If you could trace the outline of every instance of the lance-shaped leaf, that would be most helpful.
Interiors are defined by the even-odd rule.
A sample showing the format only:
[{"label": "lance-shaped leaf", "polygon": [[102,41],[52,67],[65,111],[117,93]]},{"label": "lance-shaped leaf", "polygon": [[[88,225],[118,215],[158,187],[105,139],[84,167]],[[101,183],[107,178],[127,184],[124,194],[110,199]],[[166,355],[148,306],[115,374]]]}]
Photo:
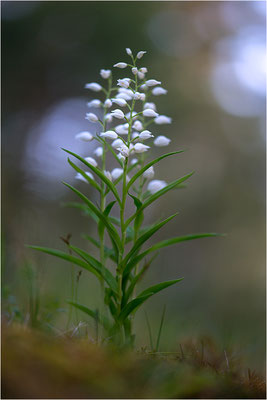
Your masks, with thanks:
[{"label": "lance-shaped leaf", "polygon": [[[109,217],[108,216],[112,208],[116,202],[117,201],[113,201],[108,204],[103,212],[105,217]],[[104,234],[105,226],[102,221],[99,221],[98,225],[98,229],[99,237],[102,238]]]},{"label": "lance-shaped leaf", "polygon": [[135,266],[136,265],[145,257],[150,253],[165,247],[169,246],[182,242],[201,238],[214,237],[219,236],[223,236],[222,234],[214,233],[203,233],[199,234],[195,234],[182,236],[164,240],[152,246],[140,254],[132,258],[128,263],[124,271],[123,275],[127,276]]},{"label": "lance-shaped leaf", "polygon": [[95,268],[115,293],[118,294],[118,285],[116,280],[110,271],[106,268],[97,260],[92,256],[83,250],[75,246],[71,245],[68,246],[77,254],[84,259],[87,263]]},{"label": "lance-shaped leaf", "polygon": [[105,317],[100,315],[97,311],[92,310],[85,306],[75,302],[69,301],[66,302],[79,310],[83,312],[91,317],[97,322],[103,325],[105,329],[109,330],[109,325],[108,321]]},{"label": "lance-shaped leaf", "polygon": [[121,248],[121,241],[117,231],[116,230],[109,220],[89,199],[76,189],[70,185],[64,182],[62,183],[69,188],[81,198],[88,206],[95,215],[103,222],[106,227],[113,244],[115,248],[116,253],[118,253]]},{"label": "lance-shaped leaf", "polygon": [[190,172],[192,173],[188,174],[185,176],[176,180],[155,193],[148,198],[136,212],[136,213],[129,217],[125,224],[126,228],[131,222],[131,221],[135,219],[139,212],[140,213],[141,212],[153,202],[163,195],[169,191],[174,188],[182,182],[186,180],[192,176],[194,172]]},{"label": "lance-shaped leaf", "polygon": [[138,171],[130,180],[128,183],[126,188],[127,192],[128,192],[133,183],[137,180],[139,176],[140,176],[149,168],[153,165],[157,163],[163,159],[172,155],[178,154],[184,152],[184,150],[180,150],[180,151],[173,152],[165,154],[150,162],[145,166]]},{"label": "lance-shaped leaf", "polygon": [[101,192],[101,188],[96,181],[88,176],[82,169],[77,166],[68,158],[68,162],[76,172],[80,173],[88,182],[89,183],[94,187],[100,192]]},{"label": "lance-shaped leaf", "polygon": [[99,272],[90,264],[76,257],[58,250],[56,250],[44,247],[34,246],[26,246],[28,247],[42,252],[63,259],[81,267],[94,274],[100,280],[101,276]]},{"label": "lance-shaped leaf", "polygon": [[184,279],[182,278],[174,280],[168,281],[166,281],[161,283],[150,287],[142,292],[133,300],[128,303],[122,310],[119,316],[119,319],[124,320],[128,315],[134,311],[139,307],[149,298],[155,294],[168,287],[175,284],[180,281]]},{"label": "lance-shaped leaf", "polygon": [[79,160],[89,168],[97,175],[98,175],[101,180],[108,186],[113,193],[120,205],[121,203],[121,201],[116,188],[111,181],[107,178],[103,172],[89,163],[84,159],[75,153],[72,152],[63,148],[64,151],[73,156]]},{"label": "lance-shaped leaf", "polygon": [[179,213],[175,213],[175,214],[169,217],[163,221],[153,226],[137,239],[137,240],[132,248],[126,256],[122,262],[122,269],[126,265],[130,258],[134,256],[135,254],[145,242],[146,241],[155,233],[162,227],[177,215]]}]

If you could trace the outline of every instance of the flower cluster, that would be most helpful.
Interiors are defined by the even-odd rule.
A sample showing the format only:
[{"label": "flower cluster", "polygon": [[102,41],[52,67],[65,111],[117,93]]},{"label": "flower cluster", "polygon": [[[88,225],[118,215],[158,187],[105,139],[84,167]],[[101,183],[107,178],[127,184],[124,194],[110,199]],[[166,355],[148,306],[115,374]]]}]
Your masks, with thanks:
[{"label": "flower cluster", "polygon": [[[128,69],[130,77],[117,79],[117,85],[113,88],[112,77],[112,71],[109,69],[100,69],[100,77],[107,81],[107,85],[101,85],[95,82],[90,83],[86,83],[85,88],[94,92],[98,92],[104,94],[103,100],[95,99],[87,103],[89,108],[99,108],[103,110],[103,116],[101,120],[94,112],[87,112],[85,118],[92,123],[98,123],[102,129],[96,136],[88,131],[81,132],[76,135],[76,139],[86,142],[96,140],[99,142],[100,146],[95,149],[94,154],[95,157],[102,159],[101,167],[106,176],[111,180],[116,180],[122,175],[126,164],[135,168],[140,168],[144,165],[145,153],[150,149],[152,144],[158,147],[168,146],[171,140],[163,135],[156,136],[150,127],[153,123],[157,125],[170,124],[172,119],[167,116],[158,114],[155,104],[150,97],[154,96],[165,95],[168,91],[161,86],[161,82],[155,79],[147,79],[147,68],[137,66],[137,62],[145,55],[146,51],[140,51],[134,56],[130,48],[126,48],[126,54],[131,57],[131,62],[118,62],[112,67],[120,69]],[[147,182],[147,191],[152,194],[166,186],[166,182],[154,179],[154,170],[151,166],[143,175],[142,189]],[[120,165],[111,171],[106,170],[105,154],[107,150],[111,150],[114,156]],[[96,167],[99,163],[91,155],[85,158],[87,162]],[[75,178],[88,182],[82,174],[78,173]],[[94,179],[93,174],[85,172],[92,179]]]}]

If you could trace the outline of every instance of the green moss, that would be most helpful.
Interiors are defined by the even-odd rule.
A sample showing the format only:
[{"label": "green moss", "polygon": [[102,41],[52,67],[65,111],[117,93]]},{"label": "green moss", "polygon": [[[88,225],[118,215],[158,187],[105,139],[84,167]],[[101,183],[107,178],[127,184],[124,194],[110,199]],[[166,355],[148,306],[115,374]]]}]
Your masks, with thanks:
[{"label": "green moss", "polygon": [[265,385],[262,378],[248,370],[243,370],[242,366],[229,355],[219,352],[213,342],[209,339],[203,340],[199,347],[193,343],[184,344],[179,352],[168,354],[161,353],[152,354],[143,349],[137,353],[128,351],[120,352],[111,347],[101,347],[91,343],[86,339],[75,339],[68,337],[53,337],[25,328],[21,324],[2,328],[2,398],[265,398]]}]

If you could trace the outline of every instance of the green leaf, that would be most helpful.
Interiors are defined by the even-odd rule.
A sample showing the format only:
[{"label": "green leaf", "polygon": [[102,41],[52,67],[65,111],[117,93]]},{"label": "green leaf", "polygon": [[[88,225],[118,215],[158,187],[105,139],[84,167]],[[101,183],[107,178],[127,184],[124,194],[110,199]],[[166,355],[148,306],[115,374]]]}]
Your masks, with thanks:
[{"label": "green leaf", "polygon": [[[144,218],[144,214],[141,212],[142,213],[138,213],[135,219],[134,224],[134,231],[137,232],[138,232],[143,222]],[[128,194],[134,201],[135,207],[136,205],[137,211],[142,205],[142,201],[135,196],[134,196],[129,193]]]},{"label": "green leaf", "polygon": [[130,258],[134,256],[134,255],[144,243],[146,241],[155,233],[162,227],[177,215],[179,213],[175,213],[175,214],[171,216],[157,224],[153,226],[137,239],[137,240],[132,248],[126,256],[122,262],[122,269],[126,265]]},{"label": "green leaf", "polygon": [[103,222],[106,227],[110,237],[114,246],[114,249],[118,255],[120,248],[121,250],[121,241],[119,236],[118,233],[114,227],[110,222],[108,218],[103,214],[101,212],[89,199],[76,189],[70,185],[64,182],[62,183],[69,188],[81,198],[101,221]]},{"label": "green leaf", "polygon": [[118,285],[116,280],[110,271],[106,268],[97,260],[92,256],[86,252],[81,249],[80,249],[75,246],[69,245],[70,248],[77,254],[85,260],[88,264],[93,266],[116,294],[118,294]]},{"label": "green leaf", "polygon": [[162,330],[164,319],[165,317],[166,305],[164,305],[163,311],[160,324],[157,340],[156,345],[155,351],[158,352],[159,348],[159,346]]},{"label": "green leaf", "polygon": [[77,166],[68,158],[68,162],[76,172],[80,173],[88,182],[100,192],[101,192],[101,188],[94,179],[90,178],[82,169]]},{"label": "green leaf", "polygon": [[150,295],[146,295],[146,296],[136,298],[128,303],[122,310],[119,316],[119,319],[122,320],[126,319],[129,314],[131,313],[144,302],[150,297]]},{"label": "green leaf", "polygon": [[160,291],[184,279],[182,278],[174,280],[162,282],[162,283],[152,286],[141,293],[134,299],[127,304],[122,310],[119,316],[119,319],[124,320],[131,313],[139,307],[149,298]]},{"label": "green leaf", "polygon": [[145,166],[142,168],[131,178],[126,187],[126,191],[128,192],[133,183],[137,180],[139,176],[143,175],[144,172],[153,165],[157,163],[163,159],[172,155],[173,155],[185,152],[183,151],[185,150],[180,150],[182,151],[178,151],[165,154],[150,162]]},{"label": "green leaf", "polygon": [[164,240],[152,246],[146,250],[142,253],[136,256],[129,261],[124,271],[123,275],[128,275],[129,273],[134,267],[137,264],[146,256],[150,253],[165,247],[169,246],[182,242],[201,238],[212,237],[223,236],[222,234],[212,233],[204,233],[200,234],[195,234],[178,237],[173,238]]},{"label": "green leaf", "polygon": [[191,173],[183,177],[176,180],[155,193],[148,198],[136,212],[135,214],[134,214],[130,217],[128,219],[125,223],[125,226],[128,226],[131,222],[132,220],[136,218],[136,216],[153,202],[163,195],[169,191],[174,188],[182,182],[186,180],[192,176],[194,172],[191,172]]},{"label": "green leaf", "polygon": [[79,160],[94,172],[110,189],[113,193],[119,204],[121,204],[121,201],[116,188],[110,180],[106,177],[104,173],[97,168],[87,162],[81,157],[75,153],[72,152],[63,148],[61,149]]},{"label": "green leaf", "polygon": [[105,329],[108,329],[109,327],[108,321],[96,311],[94,311],[83,305],[71,301],[67,301],[67,303],[73,306],[91,317],[97,322],[98,322],[103,325]]},{"label": "green leaf", "polygon": [[81,267],[87,270],[92,273],[100,279],[101,276],[97,270],[86,262],[78,258],[58,250],[56,250],[44,247],[34,246],[26,246],[32,249],[37,250],[50,255],[63,259]]},{"label": "green leaf", "polygon": [[152,296],[153,295],[166,288],[183,280],[185,278],[179,278],[179,279],[162,282],[158,284],[152,286],[140,293],[137,297],[137,298],[141,298],[148,295]]}]

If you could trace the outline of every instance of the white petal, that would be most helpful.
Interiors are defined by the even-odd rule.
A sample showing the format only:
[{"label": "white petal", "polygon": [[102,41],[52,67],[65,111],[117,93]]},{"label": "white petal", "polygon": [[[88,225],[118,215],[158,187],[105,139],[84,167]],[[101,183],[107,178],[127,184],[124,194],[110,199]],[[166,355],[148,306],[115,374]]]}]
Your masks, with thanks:
[{"label": "white petal", "polygon": [[145,53],[148,53],[145,51],[139,51],[137,54],[137,58],[140,59],[142,58]]},{"label": "white petal", "polygon": [[146,85],[149,87],[154,86],[162,83],[154,79],[151,79],[146,81]]},{"label": "white petal", "polygon": [[110,130],[105,132],[100,133],[100,136],[106,138],[112,139],[116,139],[118,136],[116,132]]},{"label": "white petal", "polygon": [[132,52],[130,48],[126,48],[126,52],[130,57],[132,54]]},{"label": "white petal", "polygon": [[161,87],[157,87],[152,90],[152,94],[156,96],[161,95],[167,94],[167,90]]},{"label": "white petal", "polygon": [[90,107],[98,108],[101,107],[101,103],[102,104],[100,100],[96,99],[93,100],[87,103],[87,106]]},{"label": "white petal", "polygon": [[102,157],[103,153],[103,148],[99,146],[100,147],[98,147],[94,150],[94,154],[98,157]]},{"label": "white petal", "polygon": [[172,140],[162,135],[160,136],[158,136],[154,141],[154,145],[159,147],[163,147],[169,145],[169,144],[171,141]]},{"label": "white petal", "polygon": [[142,153],[147,151],[150,147],[145,145],[141,143],[136,143],[134,146],[134,151],[137,153]]},{"label": "white petal", "polygon": [[85,131],[81,132],[75,135],[75,139],[77,139],[83,141],[88,142],[92,140],[93,140],[94,136],[89,132],[88,131]]},{"label": "white petal", "polygon": [[153,194],[160,190],[164,188],[167,184],[165,181],[161,180],[154,180],[150,181],[147,187],[147,190],[150,191],[151,194]]},{"label": "white petal", "polygon": [[122,69],[127,67],[127,64],[123,62],[121,62],[114,64],[113,67],[121,68]]},{"label": "white petal", "polygon": [[123,173],[123,169],[121,168],[114,168],[111,172],[112,178],[115,180],[119,178]]},{"label": "white petal", "polygon": [[86,115],[85,119],[89,120],[91,122],[98,122],[98,117],[93,113],[86,113]]},{"label": "white petal", "polygon": [[100,72],[100,74],[103,79],[107,79],[109,78],[111,74],[111,70],[109,70],[101,69]]},{"label": "white petal", "polygon": [[154,121],[155,123],[160,125],[163,124],[169,124],[173,121],[172,120],[171,118],[164,115],[160,115],[156,117]]},{"label": "white petal", "polygon": [[85,159],[84,157],[85,161],[88,161],[86,162],[92,165],[92,166],[97,167],[97,162],[94,158],[90,157],[85,157]]},{"label": "white petal", "polygon": [[97,83],[93,82],[94,83],[89,83],[85,84],[85,88],[97,92],[102,90],[102,86]]},{"label": "white petal", "polygon": [[146,109],[143,111],[143,115],[147,117],[157,117],[159,114],[154,111],[155,110],[150,109]]},{"label": "white petal", "polygon": [[154,176],[154,169],[152,165],[151,167],[150,167],[143,173],[143,177],[147,179],[152,179]]}]

